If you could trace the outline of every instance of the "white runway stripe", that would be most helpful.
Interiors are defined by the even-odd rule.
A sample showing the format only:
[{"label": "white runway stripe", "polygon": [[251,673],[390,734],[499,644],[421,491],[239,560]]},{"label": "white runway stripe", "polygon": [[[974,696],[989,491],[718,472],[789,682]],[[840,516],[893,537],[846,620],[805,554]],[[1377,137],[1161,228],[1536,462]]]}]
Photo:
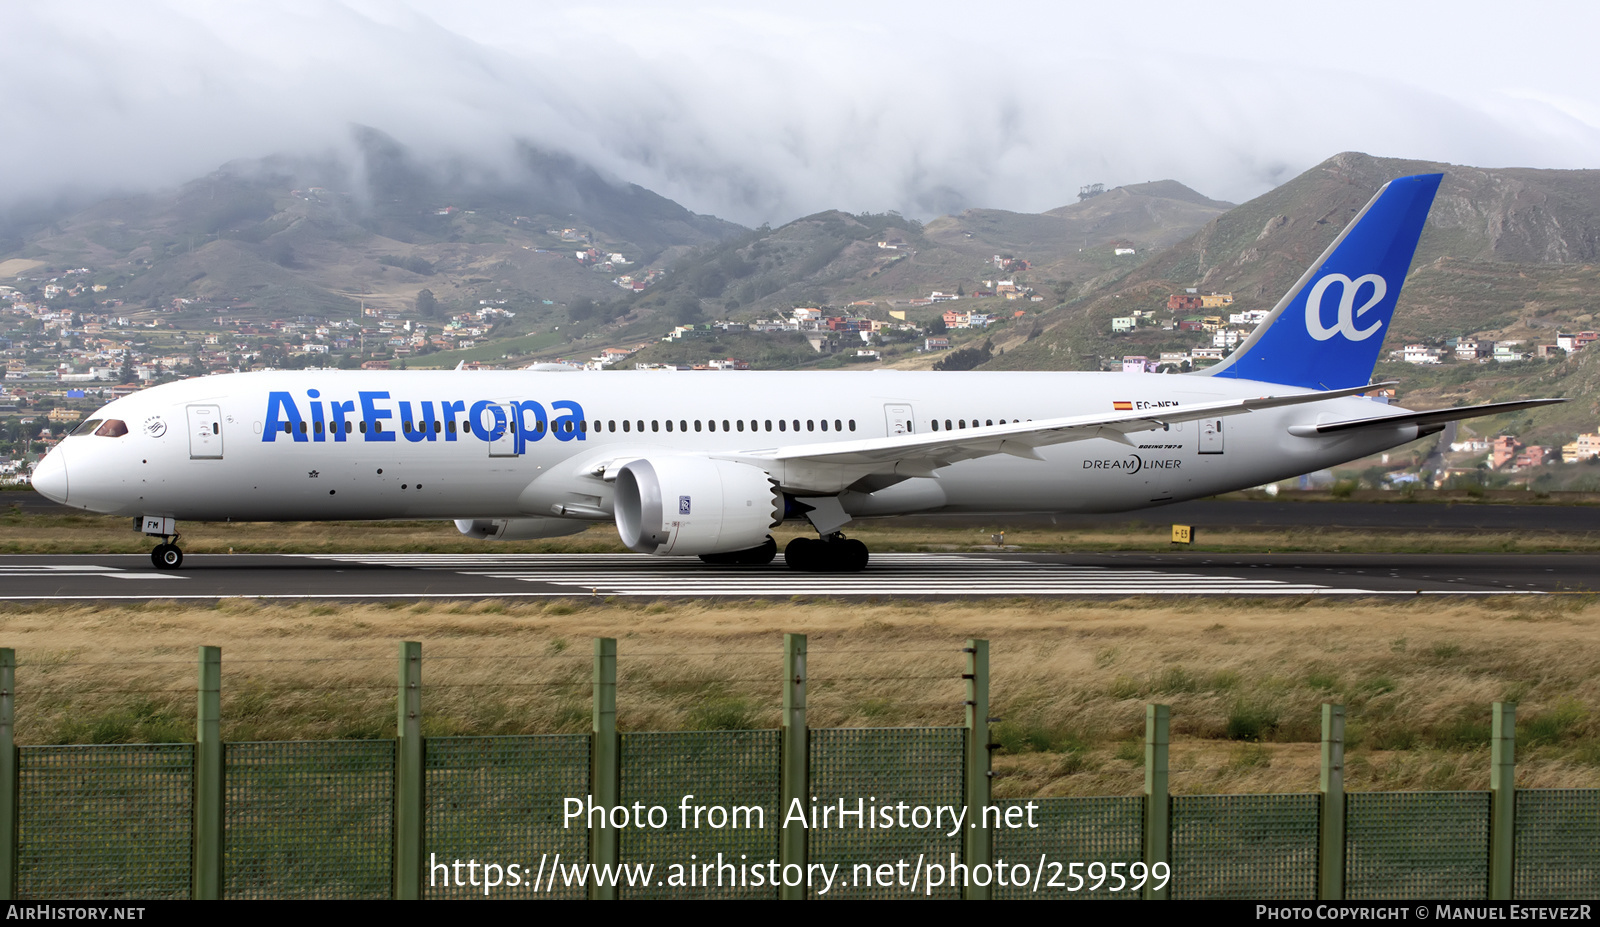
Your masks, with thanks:
[{"label": "white runway stripe", "polygon": [[794,595],[834,594],[849,595],[1258,595],[1369,594],[1374,590],[1340,588],[1314,584],[1143,569],[1119,569],[940,554],[874,554],[868,570],[857,574],[795,573],[778,563],[765,567],[731,568],[708,565],[695,558],[661,558],[644,555],[588,554],[429,554],[347,555],[323,554],[315,558],[373,565],[441,570],[492,578],[572,587],[576,592],[628,596]]}]

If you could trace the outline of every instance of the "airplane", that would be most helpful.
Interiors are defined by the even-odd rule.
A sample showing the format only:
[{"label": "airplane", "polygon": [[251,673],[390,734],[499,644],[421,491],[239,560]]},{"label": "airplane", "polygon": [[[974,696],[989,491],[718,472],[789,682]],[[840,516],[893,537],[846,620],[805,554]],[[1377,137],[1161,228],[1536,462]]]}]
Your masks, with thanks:
[{"label": "airplane", "polygon": [[1215,366],[1187,375],[1103,372],[737,372],[685,376],[635,371],[264,371],[184,379],[113,400],[96,412],[38,463],[31,481],[38,492],[69,507],[133,518],[135,530],[162,540],[150,553],[157,569],[181,568],[178,524],[183,521],[450,519],[464,535],[487,540],[523,540],[568,535],[609,520],[632,551],[725,564],[768,565],[778,554],[771,530],[786,520],[807,520],[818,536],[791,540],[782,553],[789,569],[852,572],[867,567],[869,550],[841,530],[856,517],[930,513],[1104,512],[1140,509],[1255,486],[1353,460],[1440,431],[1451,421],[1530,408],[1564,400],[1538,399],[1415,412],[1360,395],[1391,384],[1370,382],[1376,360],[1442,174],[1401,177],[1386,183],[1235,351]]}]

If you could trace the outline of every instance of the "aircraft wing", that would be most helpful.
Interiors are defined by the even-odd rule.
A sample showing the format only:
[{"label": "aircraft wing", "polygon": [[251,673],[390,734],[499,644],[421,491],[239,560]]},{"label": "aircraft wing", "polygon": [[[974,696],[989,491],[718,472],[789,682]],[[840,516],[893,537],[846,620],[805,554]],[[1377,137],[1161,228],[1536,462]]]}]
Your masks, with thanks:
[{"label": "aircraft wing", "polygon": [[1105,438],[1131,445],[1127,433],[1151,430],[1172,423],[1235,415],[1259,410],[1315,402],[1358,394],[1389,383],[1327,391],[1190,404],[1135,411],[1122,411],[932,432],[848,441],[797,445],[727,455],[757,462],[762,460],[790,464],[831,465],[872,470],[891,469],[901,475],[931,475],[932,470],[962,460],[1001,453],[1039,460],[1034,448],[1086,439]]},{"label": "aircraft wing", "polygon": [[1301,436],[1329,434],[1371,427],[1407,424],[1427,425],[1516,411],[1569,401],[1561,398],[1546,398],[1495,403],[1473,406],[1424,411],[1406,411],[1367,418],[1309,425],[1298,425],[1290,428],[1291,433]]}]

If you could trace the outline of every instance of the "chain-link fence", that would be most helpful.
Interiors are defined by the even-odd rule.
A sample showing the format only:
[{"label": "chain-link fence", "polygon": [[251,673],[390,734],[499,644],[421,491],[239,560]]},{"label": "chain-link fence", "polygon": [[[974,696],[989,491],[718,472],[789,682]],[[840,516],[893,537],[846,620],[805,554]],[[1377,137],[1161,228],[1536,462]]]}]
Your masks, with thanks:
[{"label": "chain-link fence", "polygon": [[[1045,866],[1036,892],[1031,886],[996,886],[994,896],[1000,899],[1077,899],[1116,900],[1137,898],[1139,894],[1126,880],[1127,866],[1142,859],[1144,801],[1141,797],[1123,796],[1115,797],[1079,797],[997,801],[1003,814],[1014,808],[1022,808],[1024,813],[1015,817],[1027,824],[1027,805],[1034,805],[1031,819],[1037,826],[993,829],[993,849],[996,862],[1024,861],[1031,866]],[[1120,883],[1111,877],[1111,866],[1119,863],[1125,880]],[[1088,862],[1101,862],[1105,868],[1095,873],[1088,872]]]},{"label": "chain-link fence", "polygon": [[395,746],[392,740],[366,741],[250,742],[224,745],[225,780],[224,898],[383,899],[391,896],[392,874]]},{"label": "chain-link fence", "polygon": [[1172,898],[1310,899],[1316,896],[1320,799],[1317,794],[1276,794],[1272,795],[1184,795],[1171,798]]},{"label": "chain-link fence", "polygon": [[1489,854],[1489,819],[1491,792],[1392,792],[1352,793],[1346,796],[1345,896],[1350,899],[1432,899],[1473,900],[1486,898]]},{"label": "chain-link fence", "polygon": [[1520,899],[1571,899],[1600,897],[1600,790],[1523,790],[1516,794],[1514,895]]},{"label": "chain-link fence", "polygon": [[948,862],[962,859],[962,832],[948,817],[919,826],[901,826],[901,806],[957,811],[964,807],[963,760],[966,730],[961,728],[812,730],[810,734],[810,789],[813,801],[805,813],[817,823],[809,832],[811,862],[839,866],[839,883],[823,897],[813,885],[811,897],[844,898],[959,897],[959,891],[948,882],[932,890],[898,884],[912,871],[904,868],[890,876],[879,868],[885,865]]},{"label": "chain-link fence", "polygon": [[[563,801],[569,797],[581,797],[588,792],[590,736],[566,735],[430,738],[425,743],[425,866],[423,893],[426,898],[497,898],[585,898],[587,889],[552,876],[588,863],[588,831],[584,822],[563,822]],[[517,865],[515,881],[502,873],[500,884],[489,890],[471,868],[456,869],[457,861],[464,865],[492,863],[502,868]]]},{"label": "chain-link fence", "polygon": [[620,836],[620,859],[623,864],[654,865],[653,886],[622,886],[622,898],[776,898],[778,889],[771,884],[767,864],[778,857],[780,733],[774,730],[659,733],[626,733],[621,736],[621,803],[626,806],[658,807],[665,811],[660,828],[652,822],[624,830]]},{"label": "chain-link fence", "polygon": [[151,745],[33,746],[19,748],[17,879],[17,896],[30,899],[180,899],[190,897],[194,751],[191,744]]}]

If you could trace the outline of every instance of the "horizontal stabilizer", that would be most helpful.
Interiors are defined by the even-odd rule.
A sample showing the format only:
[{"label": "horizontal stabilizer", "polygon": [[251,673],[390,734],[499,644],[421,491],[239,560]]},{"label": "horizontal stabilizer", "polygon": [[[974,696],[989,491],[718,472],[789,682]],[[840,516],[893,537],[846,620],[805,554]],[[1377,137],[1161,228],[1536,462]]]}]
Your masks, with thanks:
[{"label": "horizontal stabilizer", "polygon": [[1518,411],[1568,401],[1559,397],[1505,402],[1418,412],[1409,411],[1368,418],[1310,425],[1296,425],[1289,429],[1292,434],[1304,437],[1330,434],[1372,427],[1414,424],[1421,426]]}]

